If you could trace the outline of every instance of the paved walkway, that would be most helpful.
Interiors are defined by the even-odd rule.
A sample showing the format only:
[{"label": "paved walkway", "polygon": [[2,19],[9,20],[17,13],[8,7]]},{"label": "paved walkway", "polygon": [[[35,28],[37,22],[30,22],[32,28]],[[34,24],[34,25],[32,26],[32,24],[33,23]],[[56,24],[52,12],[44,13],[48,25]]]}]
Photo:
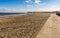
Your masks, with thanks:
[{"label": "paved walkway", "polygon": [[55,14],[51,14],[50,18],[49,18],[42,29],[41,29],[36,38],[60,38],[60,17]]}]

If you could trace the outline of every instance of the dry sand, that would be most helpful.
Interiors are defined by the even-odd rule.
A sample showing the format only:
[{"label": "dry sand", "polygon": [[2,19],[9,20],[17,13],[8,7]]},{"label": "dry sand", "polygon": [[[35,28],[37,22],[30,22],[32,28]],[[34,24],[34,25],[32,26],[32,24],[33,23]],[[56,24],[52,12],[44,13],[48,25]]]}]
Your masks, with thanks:
[{"label": "dry sand", "polygon": [[36,38],[60,38],[60,17],[55,14],[51,14],[50,17],[45,24],[38,34]]},{"label": "dry sand", "polygon": [[[38,13],[34,14],[30,14],[19,16],[6,18],[0,18],[0,38],[36,38],[36,36],[41,29],[44,25],[47,20],[50,16],[50,14],[48,13]],[[47,28],[46,27],[46,29],[47,29]],[[47,35],[46,34],[46,36],[47,36]]]},{"label": "dry sand", "polygon": [[[45,14],[47,13],[43,14],[45,13],[42,14],[40,13],[38,14],[29,14],[21,16],[14,17],[4,18],[0,18],[0,38],[60,38],[60,17],[58,16],[54,13],[50,14]],[[47,21],[47,19],[48,19],[48,20]],[[36,35],[37,35],[37,36],[36,37]]]}]

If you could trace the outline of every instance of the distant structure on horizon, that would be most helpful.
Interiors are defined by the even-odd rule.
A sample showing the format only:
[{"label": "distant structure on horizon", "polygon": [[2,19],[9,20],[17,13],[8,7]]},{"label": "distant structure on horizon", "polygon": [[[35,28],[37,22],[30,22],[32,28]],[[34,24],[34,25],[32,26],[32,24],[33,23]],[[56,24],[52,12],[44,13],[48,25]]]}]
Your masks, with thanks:
[{"label": "distant structure on horizon", "polygon": [[46,12],[27,12],[28,14],[35,13],[53,13],[60,12],[60,11],[56,11],[50,12],[44,11]]}]

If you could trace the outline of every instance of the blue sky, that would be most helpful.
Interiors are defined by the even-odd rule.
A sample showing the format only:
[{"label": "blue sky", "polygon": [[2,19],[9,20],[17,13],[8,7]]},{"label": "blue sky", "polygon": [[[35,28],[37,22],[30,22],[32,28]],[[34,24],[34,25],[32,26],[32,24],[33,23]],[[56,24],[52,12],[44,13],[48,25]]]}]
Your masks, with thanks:
[{"label": "blue sky", "polygon": [[60,0],[0,0],[0,12],[21,12],[34,11],[57,11],[55,10],[60,11],[60,7],[59,3],[60,5]]}]

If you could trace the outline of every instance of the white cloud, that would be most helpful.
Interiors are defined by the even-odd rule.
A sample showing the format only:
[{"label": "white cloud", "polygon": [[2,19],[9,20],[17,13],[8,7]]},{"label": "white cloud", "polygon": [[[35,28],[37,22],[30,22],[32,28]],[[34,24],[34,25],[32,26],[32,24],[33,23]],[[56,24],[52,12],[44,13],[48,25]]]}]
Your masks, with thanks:
[{"label": "white cloud", "polygon": [[26,6],[31,7],[33,5],[28,5]]},{"label": "white cloud", "polygon": [[35,0],[35,3],[38,4],[42,1],[40,0]]},{"label": "white cloud", "polygon": [[15,11],[19,12],[15,9],[13,8],[2,8],[1,6],[0,11],[1,12],[17,12]]},{"label": "white cloud", "polygon": [[27,0],[24,2],[29,3],[27,5],[28,7],[33,6],[37,6],[45,4],[46,3],[41,3],[41,0],[33,0],[35,1],[31,0]]},{"label": "white cloud", "polygon": [[36,4],[38,4],[42,1],[40,0],[33,0],[35,1],[31,0],[27,0],[24,2],[28,3],[32,3],[32,2]]},{"label": "white cloud", "polygon": [[29,3],[29,1],[24,1],[27,3]]},{"label": "white cloud", "polygon": [[24,2],[29,3],[33,0],[27,0]]},{"label": "white cloud", "polygon": [[[40,0],[35,0],[35,1],[33,1],[33,3],[34,5],[29,5],[29,4],[27,5],[28,7],[27,7],[27,10],[26,9],[24,11],[60,11],[60,5],[59,4],[56,5],[56,4],[47,4],[46,2],[45,3],[40,3],[43,2],[43,1]],[[28,0],[30,4],[32,0]],[[27,3],[28,3],[28,2]]]},{"label": "white cloud", "polygon": [[43,5],[41,6],[34,7],[30,8],[26,8],[28,9],[24,11],[60,11],[60,7],[56,5]]},{"label": "white cloud", "polygon": [[39,8],[36,8],[41,11],[60,11],[60,7],[59,7],[56,5],[47,5],[49,6],[45,5],[47,6],[43,6]]}]

